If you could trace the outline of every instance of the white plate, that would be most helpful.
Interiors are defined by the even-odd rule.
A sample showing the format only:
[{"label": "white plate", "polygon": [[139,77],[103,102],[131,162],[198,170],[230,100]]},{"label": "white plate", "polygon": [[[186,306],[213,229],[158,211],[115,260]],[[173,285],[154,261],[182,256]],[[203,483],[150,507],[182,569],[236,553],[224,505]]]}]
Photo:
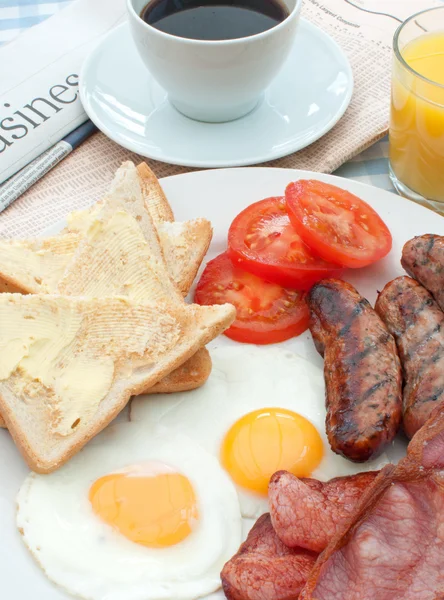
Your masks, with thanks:
[{"label": "white plate", "polygon": [[126,23],[111,32],[92,53],[83,66],[80,81],[81,99],[86,112],[99,129],[118,144],[143,156],[170,163],[198,167],[225,167],[255,164],[284,156],[308,146],[332,128],[345,112],[352,94],[353,82],[351,68],[343,52],[329,36],[302,18],[289,59],[268,90],[259,105],[246,117],[229,123],[213,124],[194,121],[177,112],[168,102],[165,91],[156,83],[140,59]]},{"label": "white plate", "polygon": [[[257,168],[199,172],[175,176],[161,181],[178,221],[198,217],[205,217],[211,220],[214,228],[214,236],[208,255],[208,260],[225,249],[228,226],[235,215],[249,204],[262,198],[282,194],[288,182],[301,178],[316,178],[338,185],[355,193],[375,208],[388,225],[393,235],[393,249],[387,257],[372,267],[347,273],[344,277],[352,283],[373,303],[376,297],[376,291],[382,289],[385,283],[404,272],[400,264],[401,249],[404,243],[414,236],[429,232],[444,235],[444,219],[429,210],[386,191],[337,177],[293,170]],[[65,600],[70,597],[49,582],[34,562],[21,540],[15,526],[15,496],[28,471],[7,432],[2,430],[0,434],[0,569],[1,597],[10,600]],[[312,362],[321,365],[322,361],[316,352],[309,332],[297,338],[285,342],[286,346],[308,358]],[[231,345],[235,343],[222,336],[217,341],[217,345]],[[224,598],[220,591],[211,598]],[[65,224],[59,223],[58,230]]]}]

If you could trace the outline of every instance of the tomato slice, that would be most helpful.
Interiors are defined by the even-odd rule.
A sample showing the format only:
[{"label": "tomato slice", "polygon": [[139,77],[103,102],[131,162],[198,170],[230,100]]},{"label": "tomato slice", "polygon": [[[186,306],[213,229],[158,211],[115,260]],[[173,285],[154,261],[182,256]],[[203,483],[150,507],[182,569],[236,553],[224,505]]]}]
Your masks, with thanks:
[{"label": "tomato slice", "polygon": [[229,338],[241,342],[260,344],[266,344],[280,342],[300,334],[308,328],[309,310],[304,298],[304,292],[286,289],[277,284],[268,282],[252,274],[233,266],[228,254],[225,252],[208,263],[197,285],[194,298],[195,302],[202,305],[221,304],[228,302],[234,305],[237,310],[237,318],[229,329],[224,332]]},{"label": "tomato slice", "polygon": [[301,180],[288,184],[285,194],[288,213],[292,224],[303,240],[322,258],[352,268],[362,267],[370,264],[385,256],[391,249],[392,239],[389,229],[373,208],[356,196],[338,187],[315,180]]},{"label": "tomato slice", "polygon": [[235,218],[229,230],[228,237],[228,252],[233,264],[258,276],[286,287],[304,290],[308,290],[319,280],[330,277],[338,277],[341,273],[341,267],[327,262],[313,254],[310,249],[302,240],[292,225],[288,216],[284,197],[270,197],[250,205]]}]

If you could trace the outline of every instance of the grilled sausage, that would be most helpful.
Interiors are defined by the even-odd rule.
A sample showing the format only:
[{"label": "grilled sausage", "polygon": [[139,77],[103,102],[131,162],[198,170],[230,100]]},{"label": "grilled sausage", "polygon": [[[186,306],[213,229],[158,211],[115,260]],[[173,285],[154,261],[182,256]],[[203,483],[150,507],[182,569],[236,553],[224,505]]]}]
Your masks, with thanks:
[{"label": "grilled sausage", "polygon": [[431,293],[442,310],[444,310],[444,237],[431,234],[428,234],[416,237],[406,243],[403,248],[401,262],[403,267],[409,275],[418,281]]},{"label": "grilled sausage", "polygon": [[329,442],[333,451],[357,462],[365,461],[381,452],[384,446],[393,440],[401,423],[402,385],[401,370],[395,342],[382,321],[365,298],[361,297],[351,285],[342,281],[332,279],[321,281],[313,287],[308,297],[310,312],[310,328],[317,350],[325,357],[324,374],[326,385],[326,405],[327,409],[326,426]]},{"label": "grilled sausage", "polygon": [[402,365],[404,380],[403,403],[403,423],[406,434],[410,437],[422,426],[439,403],[444,402],[444,315],[428,291],[416,281],[407,276],[395,278],[387,284],[379,295],[375,308],[395,338]]}]

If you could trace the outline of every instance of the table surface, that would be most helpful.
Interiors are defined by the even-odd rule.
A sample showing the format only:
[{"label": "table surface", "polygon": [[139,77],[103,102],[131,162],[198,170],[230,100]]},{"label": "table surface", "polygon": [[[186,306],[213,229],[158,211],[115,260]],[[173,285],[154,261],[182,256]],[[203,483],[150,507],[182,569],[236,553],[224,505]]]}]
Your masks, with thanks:
[{"label": "table surface", "polygon": [[[8,43],[24,30],[45,20],[69,4],[73,0],[0,0],[0,44]],[[388,146],[387,138],[385,138],[340,167],[335,174],[378,187],[387,190],[394,191],[388,175],[388,162],[387,158]]]}]

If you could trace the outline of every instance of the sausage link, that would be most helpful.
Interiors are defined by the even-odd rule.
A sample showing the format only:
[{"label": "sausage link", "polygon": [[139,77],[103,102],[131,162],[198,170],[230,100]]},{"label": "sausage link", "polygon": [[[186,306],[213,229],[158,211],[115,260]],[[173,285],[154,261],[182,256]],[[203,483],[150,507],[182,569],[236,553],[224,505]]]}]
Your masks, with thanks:
[{"label": "sausage link", "polygon": [[435,300],[442,310],[444,310],[444,237],[432,234],[426,234],[414,238],[410,240],[404,245],[402,253],[401,264],[409,275],[418,281],[433,295]]},{"label": "sausage link", "polygon": [[375,308],[396,340],[404,376],[403,407],[403,423],[406,434],[411,438],[422,426],[437,406],[444,401],[444,315],[430,293],[421,285],[410,277],[404,276],[395,279],[387,284],[379,295]]},{"label": "sausage link", "polygon": [[326,429],[330,445],[333,451],[353,461],[363,462],[379,454],[386,445],[394,439],[401,421],[402,405],[402,383],[400,363],[395,342],[382,321],[368,302],[349,284],[339,280],[332,279],[321,281],[313,287],[308,297],[310,312],[310,328],[317,349],[324,358],[324,376],[326,384]]}]

